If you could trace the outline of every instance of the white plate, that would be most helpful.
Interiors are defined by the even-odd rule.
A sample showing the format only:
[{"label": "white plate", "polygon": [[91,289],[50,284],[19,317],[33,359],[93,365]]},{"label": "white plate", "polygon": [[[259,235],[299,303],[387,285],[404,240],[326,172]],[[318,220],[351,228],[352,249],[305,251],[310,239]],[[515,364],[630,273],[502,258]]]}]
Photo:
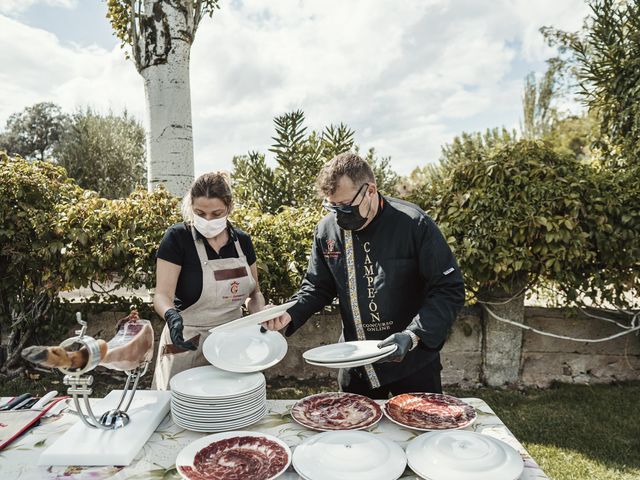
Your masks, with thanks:
[{"label": "white plate", "polygon": [[248,414],[240,414],[234,418],[224,419],[211,419],[205,420],[188,417],[179,416],[179,415],[172,411],[172,418],[183,424],[197,427],[206,425],[209,426],[234,426],[241,423],[252,421],[256,421],[261,418],[266,414],[266,406],[265,406]]},{"label": "white plate", "polygon": [[391,350],[378,356],[366,358],[364,359],[346,362],[317,362],[306,359],[305,361],[309,364],[316,366],[324,367],[329,368],[350,368],[362,366],[370,364],[390,355],[397,349],[397,345],[393,345]]},{"label": "white plate", "polygon": [[170,386],[172,391],[176,391],[187,396],[210,399],[212,398],[235,397],[251,392],[265,383],[265,378],[263,374],[258,372],[245,374],[233,373],[221,370],[213,366],[203,366],[190,369],[179,373],[172,377],[170,381]]},{"label": "white plate", "polygon": [[285,465],[268,480],[278,477],[281,474],[288,468],[291,462],[291,451],[287,444],[278,438],[271,435],[247,431],[234,431],[210,435],[199,439],[190,444],[180,451],[177,457],[176,462],[177,471],[183,478],[187,478],[181,470],[184,467],[193,467],[194,458],[198,452],[212,443],[229,438],[246,436],[267,438],[267,439],[280,445],[285,451],[287,455],[287,461]]},{"label": "white plate", "polygon": [[266,411],[262,411],[255,414],[255,415],[231,421],[212,423],[185,420],[174,416],[171,417],[178,426],[192,430],[209,432],[230,430],[245,427],[253,424],[261,420],[266,415]]},{"label": "white plate", "polygon": [[225,408],[243,404],[249,402],[266,395],[266,390],[264,387],[257,390],[249,395],[229,398],[207,399],[197,399],[174,395],[170,398],[180,403],[198,408],[210,408],[214,409]]},{"label": "white plate", "polygon": [[214,329],[203,345],[203,353],[206,359],[213,365],[226,371],[246,373],[264,370],[280,362],[287,352],[288,345],[283,335],[275,331],[260,332],[260,325],[250,325],[244,327],[229,329]]},{"label": "white plate", "polygon": [[266,403],[266,397],[264,394],[263,396],[245,404],[238,404],[232,405],[226,408],[218,408],[214,409],[208,408],[200,408],[196,406],[187,405],[173,401],[171,403],[171,408],[184,413],[192,413],[201,416],[224,415],[231,413],[254,409],[261,405]]},{"label": "white plate", "polygon": [[261,401],[266,397],[266,392],[262,391],[251,397],[243,398],[242,401],[236,401],[225,404],[219,403],[203,404],[190,401],[175,397],[171,399],[172,403],[185,409],[212,412],[217,412],[236,409],[251,405]]},{"label": "white plate", "polygon": [[404,471],[407,463],[405,453],[399,445],[379,435],[357,430],[335,431],[321,433],[308,438],[295,448],[292,461],[297,472],[310,480],[394,480],[400,477]]},{"label": "white plate", "polygon": [[341,363],[356,361],[380,356],[382,354],[392,352],[398,346],[392,345],[380,348],[376,346],[381,342],[377,340],[366,340],[360,341],[341,342],[317,347],[306,351],[302,354],[304,359],[319,363],[332,363],[343,362]]},{"label": "white plate", "polygon": [[264,412],[254,417],[250,417],[246,419],[242,419],[235,422],[230,422],[223,424],[212,424],[185,422],[179,419],[172,417],[175,424],[182,428],[193,431],[203,433],[222,432],[246,427],[254,424],[262,420],[266,414],[266,409]]},{"label": "white plate", "polygon": [[173,392],[172,399],[181,403],[192,405],[195,407],[210,408],[228,407],[234,404],[242,404],[256,399],[266,394],[266,386],[264,385],[259,388],[247,394],[229,398],[221,398],[209,399],[193,397],[189,397]]},{"label": "white plate", "polygon": [[262,405],[257,405],[249,409],[227,412],[223,414],[217,414],[197,413],[195,412],[182,410],[173,406],[171,408],[171,412],[176,416],[182,419],[190,421],[218,422],[223,422],[229,420],[233,420],[247,416],[253,415],[264,408],[264,404]]},{"label": "white plate", "polygon": [[232,329],[259,324],[266,321],[279,316],[298,302],[294,300],[281,305],[274,306],[229,322],[211,329],[210,332],[213,332],[217,330],[223,330]]},{"label": "white plate", "polygon": [[457,431],[433,432],[422,434],[411,441],[406,448],[406,454],[410,468],[420,476],[434,480],[446,480],[463,478],[467,480],[514,480],[520,477],[524,468],[524,463],[519,453],[509,445],[491,436],[469,431]]}]

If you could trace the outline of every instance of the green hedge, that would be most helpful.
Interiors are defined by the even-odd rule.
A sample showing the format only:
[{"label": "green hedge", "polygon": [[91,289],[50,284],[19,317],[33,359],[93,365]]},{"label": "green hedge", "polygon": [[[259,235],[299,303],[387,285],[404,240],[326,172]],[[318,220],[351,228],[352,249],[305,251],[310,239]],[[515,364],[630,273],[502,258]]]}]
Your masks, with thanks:
[{"label": "green hedge", "polygon": [[[481,154],[440,166],[421,178],[407,197],[427,210],[439,224],[456,253],[471,291],[493,295],[513,292],[529,281],[532,288],[554,282],[574,297],[583,292],[595,299],[607,299],[624,307],[626,294],[639,291],[640,225],[640,192],[638,170],[612,171],[598,165],[578,162],[572,157],[560,155],[542,142],[520,141],[495,146]],[[152,193],[139,189],[123,200],[107,200],[78,187],[61,168],[47,162],[30,162],[1,154],[0,159],[0,288],[2,322],[46,314],[33,309],[40,303],[48,305],[60,290],[110,282],[125,287],[154,287],[155,252],[165,229],[180,219],[177,199],[161,188]],[[256,249],[262,289],[270,300],[278,301],[291,295],[298,287],[306,269],[314,227],[323,214],[319,208],[288,208],[274,215],[239,207],[232,215],[232,221],[252,235]]]},{"label": "green hedge", "polygon": [[573,156],[557,154],[550,145],[537,141],[523,140],[500,144],[466,157],[464,161],[451,161],[425,172],[412,187],[407,198],[421,205],[438,223],[455,251],[472,296],[499,297],[516,293],[523,288],[534,289],[551,285],[563,291],[570,300],[586,297],[597,303],[604,300],[624,308],[634,307],[632,296],[640,291],[640,184],[640,168],[611,171],[596,163],[590,164],[578,161]]}]

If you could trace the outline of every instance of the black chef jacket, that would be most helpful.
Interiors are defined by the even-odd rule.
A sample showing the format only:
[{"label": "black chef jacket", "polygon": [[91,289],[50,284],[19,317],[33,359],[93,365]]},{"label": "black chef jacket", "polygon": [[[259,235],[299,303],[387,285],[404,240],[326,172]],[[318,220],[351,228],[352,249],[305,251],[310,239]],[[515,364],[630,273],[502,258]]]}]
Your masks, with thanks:
[{"label": "black chef jacket", "polygon": [[[416,333],[420,339],[419,346],[407,354],[402,362],[373,364],[381,386],[407,376],[437,359],[452,324],[464,304],[465,296],[463,278],[449,246],[435,223],[416,205],[397,199],[380,196],[380,208],[375,218],[361,231],[345,232],[337,225],[335,214],[331,213],[324,217],[316,227],[311,255],[307,272],[300,289],[294,297],[298,303],[287,311],[293,319],[285,331],[286,336],[291,335],[313,315],[338,297],[343,326],[343,336],[346,341],[358,340],[358,328],[366,339],[381,340],[394,333],[409,329]],[[347,263],[352,262],[355,278],[349,281]],[[354,305],[360,312],[354,316]],[[347,238],[351,234],[351,243]]]}]

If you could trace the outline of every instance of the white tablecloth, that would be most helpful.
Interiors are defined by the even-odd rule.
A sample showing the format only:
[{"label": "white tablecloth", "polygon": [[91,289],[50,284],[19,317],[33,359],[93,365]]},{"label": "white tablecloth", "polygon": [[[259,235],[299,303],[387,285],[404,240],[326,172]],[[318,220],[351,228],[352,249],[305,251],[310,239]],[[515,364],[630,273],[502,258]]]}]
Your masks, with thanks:
[{"label": "white tablecloth", "polygon": [[[45,419],[42,424],[26,433],[0,453],[0,479],[5,480],[15,479],[24,480],[63,479],[70,480],[99,480],[108,479],[119,480],[180,479],[175,469],[175,461],[179,451],[193,441],[206,435],[185,430],[175,425],[169,414],[129,466],[88,467],[64,466],[49,467],[36,465],[40,453],[57,439],[73,424],[80,420],[74,415],[67,413],[54,417]],[[478,418],[468,429],[503,440],[521,453],[526,468],[519,480],[549,479],[488,405],[482,399],[468,398],[464,400],[477,410]],[[318,433],[300,426],[292,420],[289,411],[295,400],[267,400],[268,414],[260,422],[242,429],[263,432],[277,436],[293,448],[306,438]],[[408,442],[423,432],[406,429],[384,418],[369,431],[383,435],[405,448]],[[283,480],[300,479],[291,466],[288,471],[279,478]],[[419,479],[408,467],[401,479]]]}]

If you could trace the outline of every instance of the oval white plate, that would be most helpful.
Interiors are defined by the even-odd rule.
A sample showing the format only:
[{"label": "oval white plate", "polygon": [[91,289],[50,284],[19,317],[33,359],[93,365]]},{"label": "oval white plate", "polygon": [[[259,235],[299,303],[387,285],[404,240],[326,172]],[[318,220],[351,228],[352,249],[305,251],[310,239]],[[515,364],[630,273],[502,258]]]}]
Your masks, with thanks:
[{"label": "oval white plate", "polygon": [[288,347],[286,339],[279,332],[269,331],[262,333],[258,324],[244,327],[231,329],[214,329],[203,345],[203,353],[206,359],[213,365],[226,371],[243,373],[260,371],[268,368],[280,362],[286,354]]},{"label": "oval white plate", "polygon": [[255,432],[245,431],[233,431],[206,436],[199,439],[190,444],[180,451],[177,457],[176,462],[177,471],[183,478],[188,479],[181,470],[182,467],[193,467],[194,457],[198,452],[212,443],[229,438],[246,436],[267,438],[281,446],[285,451],[287,455],[287,463],[283,468],[268,480],[278,477],[281,474],[288,468],[291,462],[291,451],[286,443],[274,436]]},{"label": "oval white plate", "polygon": [[305,360],[307,363],[315,366],[330,368],[350,368],[362,366],[370,364],[390,355],[397,349],[397,346],[393,345],[391,350],[375,357],[371,357],[359,360],[352,361],[348,362],[317,362],[306,359]]},{"label": "oval white plate", "polygon": [[258,372],[254,373],[242,374],[228,372],[217,368],[213,366],[203,366],[190,369],[179,373],[170,379],[170,388],[188,396],[204,398],[213,398],[232,397],[244,394],[250,392],[259,387],[265,382],[265,378],[263,374]]},{"label": "oval white plate", "polygon": [[292,461],[296,471],[309,480],[394,480],[400,477],[404,471],[407,463],[405,453],[399,445],[379,435],[357,430],[335,431],[321,433],[308,438],[295,448]]},{"label": "oval white plate", "polygon": [[304,359],[319,363],[323,363],[350,362],[379,356],[382,354],[391,352],[397,348],[394,344],[381,348],[376,347],[380,341],[376,340],[365,340],[359,341],[341,342],[317,347],[306,351],[302,354]]},{"label": "oval white plate", "polygon": [[491,436],[469,431],[455,431],[433,432],[422,434],[411,441],[406,448],[406,454],[410,468],[420,476],[434,480],[445,480],[463,478],[467,480],[514,480],[520,477],[524,468],[524,463],[519,453],[509,445]]}]

